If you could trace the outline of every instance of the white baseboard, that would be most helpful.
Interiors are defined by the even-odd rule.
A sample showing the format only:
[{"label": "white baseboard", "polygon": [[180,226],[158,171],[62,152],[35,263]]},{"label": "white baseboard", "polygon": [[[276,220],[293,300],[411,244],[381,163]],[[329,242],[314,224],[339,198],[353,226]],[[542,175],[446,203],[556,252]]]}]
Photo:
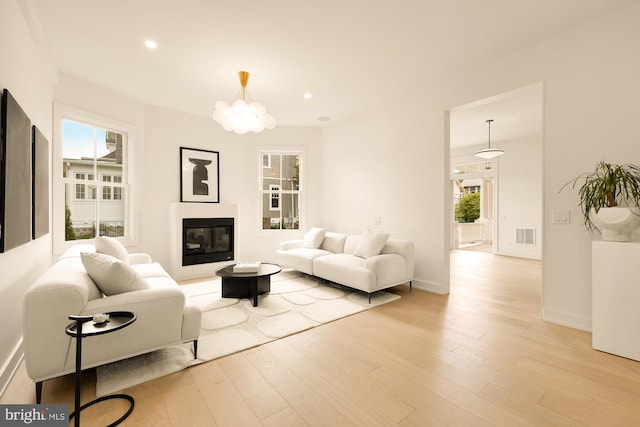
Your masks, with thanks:
[{"label": "white baseboard", "polygon": [[446,294],[448,292],[444,292],[442,284],[438,284],[421,280],[415,279],[412,281],[413,287],[418,289],[434,293],[442,294]]},{"label": "white baseboard", "polygon": [[592,330],[592,323],[591,318],[588,318],[567,313],[548,309],[543,309],[543,314],[542,316],[543,320],[549,322],[589,332],[593,331]]},{"label": "white baseboard", "polygon": [[0,371],[0,397],[3,395],[10,382],[17,370],[24,356],[23,345],[22,338],[14,349],[11,355],[2,367]]}]

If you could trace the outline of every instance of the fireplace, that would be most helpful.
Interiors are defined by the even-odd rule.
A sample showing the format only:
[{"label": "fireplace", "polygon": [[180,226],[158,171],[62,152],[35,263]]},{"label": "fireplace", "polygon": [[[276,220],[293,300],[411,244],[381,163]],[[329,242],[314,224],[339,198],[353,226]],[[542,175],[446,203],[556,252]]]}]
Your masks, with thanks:
[{"label": "fireplace", "polygon": [[234,218],[183,218],[183,225],[182,266],[211,263],[216,262],[234,260]]}]

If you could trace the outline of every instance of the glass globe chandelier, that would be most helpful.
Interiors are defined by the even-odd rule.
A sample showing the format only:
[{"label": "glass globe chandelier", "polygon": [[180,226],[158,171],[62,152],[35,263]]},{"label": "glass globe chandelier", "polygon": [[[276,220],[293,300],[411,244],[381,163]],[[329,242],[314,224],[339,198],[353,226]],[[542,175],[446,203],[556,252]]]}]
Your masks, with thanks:
[{"label": "glass globe chandelier", "polygon": [[486,159],[491,159],[500,156],[504,154],[504,150],[496,148],[491,148],[490,143],[491,125],[492,119],[486,120],[488,124],[489,131],[488,138],[488,148],[475,152],[475,156],[480,157]]},{"label": "glass globe chandelier", "polygon": [[212,115],[214,121],[222,125],[225,130],[241,134],[249,132],[261,132],[265,129],[272,129],[276,126],[276,121],[271,115],[267,113],[265,108],[262,104],[255,102],[247,103],[246,98],[246,87],[249,79],[250,73],[243,71],[239,71],[238,74],[242,90],[242,99],[237,99],[230,107],[226,102],[220,101],[216,102],[214,111]]}]

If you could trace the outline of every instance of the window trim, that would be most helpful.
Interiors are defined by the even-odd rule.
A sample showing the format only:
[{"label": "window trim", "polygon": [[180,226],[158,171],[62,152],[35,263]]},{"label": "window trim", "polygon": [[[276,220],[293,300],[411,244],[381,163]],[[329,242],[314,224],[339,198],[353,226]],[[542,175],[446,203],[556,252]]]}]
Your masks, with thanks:
[{"label": "window trim", "polygon": [[[60,103],[54,103],[53,114],[52,182],[53,205],[52,210],[52,233],[53,251],[54,255],[61,254],[70,247],[82,243],[92,243],[94,239],[70,241],[65,241],[65,206],[65,182],[63,176],[63,163],[62,124],[63,120],[73,121],[126,134],[127,138],[126,151],[122,154],[126,157],[123,173],[126,184],[122,185],[127,208],[125,211],[126,235],[118,238],[125,246],[137,245],[138,233],[136,197],[134,177],[135,149],[138,138],[138,126],[113,119]],[[101,196],[96,189],[96,197]]]}]

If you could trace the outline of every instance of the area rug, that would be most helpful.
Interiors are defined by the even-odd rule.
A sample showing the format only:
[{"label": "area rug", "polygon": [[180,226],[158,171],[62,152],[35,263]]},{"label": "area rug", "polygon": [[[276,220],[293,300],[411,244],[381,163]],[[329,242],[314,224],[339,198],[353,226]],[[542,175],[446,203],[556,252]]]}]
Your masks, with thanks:
[{"label": "area rug", "polygon": [[369,305],[368,294],[344,287],[327,283],[294,271],[284,271],[272,277],[271,292],[260,297],[256,308],[248,299],[222,298],[220,278],[182,286],[187,296],[201,306],[203,311],[202,328],[198,344],[198,359],[194,359],[191,343],[172,346],[149,353],[98,367],[97,372],[96,395],[99,397],[182,370],[190,366],[212,360],[247,349],[339,319],[398,299],[400,296],[384,291],[374,292]]}]

